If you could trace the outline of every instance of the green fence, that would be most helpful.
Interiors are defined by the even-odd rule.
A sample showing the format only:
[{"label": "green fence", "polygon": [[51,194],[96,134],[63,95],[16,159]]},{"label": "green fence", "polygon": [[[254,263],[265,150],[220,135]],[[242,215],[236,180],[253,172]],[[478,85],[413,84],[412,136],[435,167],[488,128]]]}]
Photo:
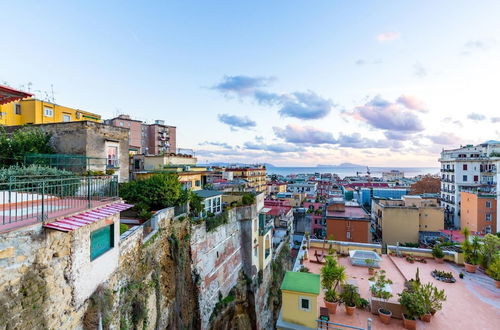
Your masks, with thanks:
[{"label": "green fence", "polygon": [[90,157],[81,155],[65,154],[24,154],[24,165],[27,166],[35,164],[36,165],[47,166],[69,171],[75,173],[82,173],[88,170],[92,170],[98,168],[102,170],[105,169],[107,163],[106,158]]}]

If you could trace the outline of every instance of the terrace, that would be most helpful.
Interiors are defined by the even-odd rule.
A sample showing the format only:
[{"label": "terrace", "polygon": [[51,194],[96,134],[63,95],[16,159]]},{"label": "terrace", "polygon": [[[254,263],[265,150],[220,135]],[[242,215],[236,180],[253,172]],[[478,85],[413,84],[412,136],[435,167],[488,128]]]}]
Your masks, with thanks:
[{"label": "terrace", "polygon": [[[417,329],[496,329],[500,321],[500,290],[496,289],[492,279],[481,273],[473,274],[466,273],[463,267],[450,262],[439,264],[432,259],[426,259],[426,263],[410,263],[404,258],[393,256],[383,255],[379,263],[380,269],[385,270],[387,277],[393,281],[391,288],[393,296],[388,303],[398,304],[398,295],[404,288],[405,281],[414,278],[418,267],[422,284],[430,282],[439,289],[444,289],[447,299],[443,304],[443,308],[433,316],[430,323],[417,320]],[[352,316],[347,315],[344,306],[339,306],[335,314],[329,314],[330,322],[366,329],[370,317],[372,329],[402,329],[403,323],[399,315],[393,312],[393,317],[389,325],[383,324],[378,317],[370,311],[357,309]],[[371,294],[369,288],[367,267],[352,265],[349,257],[339,255],[338,262],[346,268],[347,282],[358,286],[361,297],[370,300]],[[322,264],[316,263],[315,253],[322,254],[324,250],[314,243],[309,250],[309,260],[304,260],[302,265],[308,268],[311,273],[319,274]],[[439,281],[431,276],[431,272],[435,269],[452,273],[456,279],[457,283],[447,283]],[[317,315],[320,316],[320,308],[325,306],[323,300],[325,291],[321,290],[317,303]],[[465,274],[463,279],[458,278],[461,271]],[[346,247],[351,251],[358,247]],[[336,325],[334,329],[340,329]]]}]

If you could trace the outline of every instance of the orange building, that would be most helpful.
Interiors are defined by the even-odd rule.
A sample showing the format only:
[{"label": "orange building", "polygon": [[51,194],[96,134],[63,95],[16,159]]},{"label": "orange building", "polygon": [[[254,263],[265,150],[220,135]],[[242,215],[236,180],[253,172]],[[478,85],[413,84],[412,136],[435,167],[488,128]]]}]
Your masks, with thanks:
[{"label": "orange building", "polygon": [[370,218],[363,208],[359,206],[350,205],[346,205],[346,201],[335,201],[327,206],[326,214],[327,238],[333,237],[334,240],[343,241],[347,241],[363,243],[371,243]]},{"label": "orange building", "polygon": [[493,194],[489,194],[473,192],[461,192],[461,227],[462,229],[466,227],[471,231],[476,232],[490,233],[495,232],[497,225],[497,209],[496,196]]}]

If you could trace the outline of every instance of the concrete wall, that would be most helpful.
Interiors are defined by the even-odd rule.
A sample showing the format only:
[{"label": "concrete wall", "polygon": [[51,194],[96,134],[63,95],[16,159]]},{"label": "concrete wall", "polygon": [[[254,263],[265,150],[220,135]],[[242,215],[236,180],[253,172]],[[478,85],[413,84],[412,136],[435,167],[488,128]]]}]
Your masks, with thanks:
[{"label": "concrete wall", "polygon": [[444,226],[444,209],[435,207],[422,207],[419,211],[419,229],[422,231],[437,231],[445,229]]},{"label": "concrete wall", "polygon": [[[310,248],[320,249],[324,248],[329,250],[330,244],[334,250],[338,253],[344,255],[348,255],[350,250],[364,250],[376,252],[381,255],[382,246],[379,244],[369,244],[359,243],[340,241],[333,241],[327,240],[327,241],[316,239],[309,239]],[[310,253],[308,258],[314,258],[314,254]]]},{"label": "concrete wall", "polygon": [[384,208],[382,212],[381,223],[382,221],[382,239],[384,243],[395,245],[397,242],[406,243],[404,242],[419,243],[419,211],[415,208],[402,208],[397,207],[393,208]]}]

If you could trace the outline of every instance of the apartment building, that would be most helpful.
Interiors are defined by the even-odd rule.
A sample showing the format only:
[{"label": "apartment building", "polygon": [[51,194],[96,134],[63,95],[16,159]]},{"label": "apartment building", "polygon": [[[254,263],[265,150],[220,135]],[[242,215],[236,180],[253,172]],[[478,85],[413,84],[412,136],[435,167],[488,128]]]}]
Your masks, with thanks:
[{"label": "apartment building", "polygon": [[396,181],[400,180],[404,178],[404,172],[397,170],[390,170],[392,171],[388,171],[382,172],[382,180],[385,181]]},{"label": "apartment building", "polygon": [[317,182],[298,182],[294,183],[291,183],[287,185],[287,191],[293,193],[304,193],[308,196],[312,196],[315,197],[316,195],[318,184]]},{"label": "apartment building", "polygon": [[482,193],[477,191],[472,191],[468,192],[462,191],[460,199],[461,201],[461,229],[466,227],[473,232],[480,232],[484,234],[498,232],[497,225],[497,198],[495,194]]},{"label": "apartment building", "polygon": [[385,244],[395,245],[397,242],[404,243],[419,243],[419,231],[432,231],[437,232],[444,229],[444,209],[440,206],[437,198],[429,198],[416,195],[407,195],[398,200],[392,199],[381,199],[374,198],[372,201],[371,216],[373,221],[372,226],[374,234],[377,240],[381,240]]},{"label": "apartment building", "polygon": [[176,153],[177,149],[176,140],[176,126],[165,125],[164,120],[157,120],[152,124],[148,124],[141,121],[133,119],[128,115],[123,115],[107,120],[106,123],[114,126],[127,128],[130,130],[129,134],[131,150],[141,154],[154,155],[165,153]]},{"label": "apartment building", "polygon": [[500,166],[500,141],[495,141],[491,140],[475,146],[471,145],[467,145],[456,149],[442,151],[441,156],[439,160],[441,164],[441,204],[445,210],[445,222],[447,226],[458,229],[461,225],[460,216],[460,194],[462,190],[468,191],[475,190],[487,193],[498,194],[500,190],[498,186],[500,182],[499,177],[500,173],[498,169]]},{"label": "apartment building", "polygon": [[41,100],[34,98],[27,98],[0,105],[0,125],[11,126],[16,126],[30,124],[47,124],[63,122],[88,121],[101,122],[101,117],[100,115],[74,108],[64,106],[50,102]]},{"label": "apartment building", "polygon": [[370,222],[370,217],[362,207],[339,199],[331,202],[326,208],[326,228],[327,236],[330,240],[332,236],[334,240],[355,242],[362,243],[371,243]]},{"label": "apartment building", "polygon": [[248,182],[248,185],[250,189],[256,192],[264,192],[267,190],[266,185],[266,167],[263,165],[256,165],[254,166],[245,166],[229,167],[225,168],[225,172],[232,172],[234,179],[240,178]]}]

